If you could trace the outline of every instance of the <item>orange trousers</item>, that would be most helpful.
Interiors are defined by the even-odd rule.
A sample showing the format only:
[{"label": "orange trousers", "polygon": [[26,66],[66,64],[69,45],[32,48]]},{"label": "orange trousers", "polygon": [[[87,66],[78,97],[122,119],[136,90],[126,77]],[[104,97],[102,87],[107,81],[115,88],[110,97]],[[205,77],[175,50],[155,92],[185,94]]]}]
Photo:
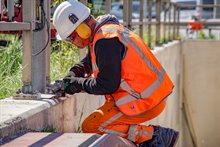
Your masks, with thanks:
[{"label": "orange trousers", "polygon": [[82,131],[85,133],[90,133],[105,134],[105,133],[117,135],[130,140],[131,141],[135,142],[137,144],[141,143],[152,138],[153,134],[153,126],[149,125],[149,126],[139,124],[150,120],[154,118],[160,114],[164,109],[166,105],[165,101],[162,102],[157,106],[151,110],[146,112],[146,113],[136,116],[127,116],[125,115],[115,106],[114,101],[106,101],[101,107],[96,110],[86,118],[82,124]]}]

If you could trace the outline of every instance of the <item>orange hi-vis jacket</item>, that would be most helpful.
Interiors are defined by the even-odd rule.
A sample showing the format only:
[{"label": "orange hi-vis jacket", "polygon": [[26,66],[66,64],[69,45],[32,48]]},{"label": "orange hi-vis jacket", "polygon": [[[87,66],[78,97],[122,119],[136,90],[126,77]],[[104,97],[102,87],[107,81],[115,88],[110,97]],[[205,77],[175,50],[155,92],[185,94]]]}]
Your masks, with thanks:
[{"label": "orange hi-vis jacket", "polygon": [[197,31],[202,29],[204,25],[202,21],[198,20],[190,20],[187,25],[191,27],[193,30]]},{"label": "orange hi-vis jacket", "polygon": [[160,103],[171,93],[174,86],[172,82],[165,71],[161,65],[150,50],[145,44],[138,36],[121,25],[113,24],[105,24],[99,28],[94,35],[94,39],[90,44],[90,51],[94,76],[97,77],[99,70],[96,64],[95,48],[94,47],[96,42],[100,39],[107,38],[111,38],[118,37],[121,42],[122,42],[126,49],[125,57],[121,60],[121,82],[119,88],[115,92],[110,95],[105,95],[106,99],[113,98],[116,105],[125,115],[132,116],[140,115],[141,114],[152,109]]}]

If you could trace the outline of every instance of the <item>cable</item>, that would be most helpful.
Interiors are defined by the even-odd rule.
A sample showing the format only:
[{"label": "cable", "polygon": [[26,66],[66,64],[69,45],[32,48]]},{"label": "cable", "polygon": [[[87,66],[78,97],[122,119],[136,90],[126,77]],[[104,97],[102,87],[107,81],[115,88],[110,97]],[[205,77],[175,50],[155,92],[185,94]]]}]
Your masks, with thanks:
[{"label": "cable", "polygon": [[45,26],[45,22],[47,25],[46,24],[47,28],[47,33],[48,37],[47,35],[47,41],[45,46],[38,52],[34,54],[31,55],[33,56],[37,56],[43,52],[45,50],[49,43],[49,37],[50,39],[49,35],[50,37],[49,27],[49,23],[46,17],[46,15],[43,5],[43,0],[41,0],[41,3],[40,3],[43,15],[43,25],[40,29],[34,30],[35,32],[38,31],[42,30]]}]

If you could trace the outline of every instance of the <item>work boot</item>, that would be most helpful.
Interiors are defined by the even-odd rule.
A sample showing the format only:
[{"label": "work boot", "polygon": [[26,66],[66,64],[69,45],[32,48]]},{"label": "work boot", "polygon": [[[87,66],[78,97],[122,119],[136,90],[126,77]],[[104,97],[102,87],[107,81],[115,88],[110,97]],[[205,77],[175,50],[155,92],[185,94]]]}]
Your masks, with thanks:
[{"label": "work boot", "polygon": [[179,134],[180,133],[174,130],[169,128],[165,128],[158,126],[153,126],[154,128],[154,132],[153,136],[151,140],[148,140],[140,144],[139,147],[174,147],[178,139]]}]

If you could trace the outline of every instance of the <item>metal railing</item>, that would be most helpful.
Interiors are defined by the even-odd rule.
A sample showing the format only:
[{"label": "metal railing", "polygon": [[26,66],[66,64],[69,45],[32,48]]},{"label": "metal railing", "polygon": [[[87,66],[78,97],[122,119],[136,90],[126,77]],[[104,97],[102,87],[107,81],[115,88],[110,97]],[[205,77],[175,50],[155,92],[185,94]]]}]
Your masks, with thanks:
[{"label": "metal railing", "polygon": [[[123,0],[123,14],[124,12],[122,23],[124,25],[130,29],[134,26],[138,26],[139,32],[139,36],[143,38],[144,34],[146,33],[148,37],[147,42],[148,46],[152,47],[152,42],[153,25],[155,29],[155,46],[159,46],[163,43],[177,39],[180,39],[180,26],[187,26],[187,22],[184,22],[180,20],[180,12],[181,8],[198,8],[196,7],[205,8],[220,8],[220,5],[179,5],[170,1],[171,0],[140,0],[140,16],[138,20],[136,20],[132,19],[132,0]],[[220,26],[220,21],[203,21],[206,27],[207,26],[211,25]],[[105,8],[109,11],[104,11],[108,14],[111,9],[111,0],[105,0]],[[144,11],[145,7],[144,3],[147,3],[148,9],[148,18],[144,18]],[[152,17],[152,7],[156,7],[156,17],[154,20]],[[161,20],[161,14],[162,10],[164,13],[163,20]],[[144,30],[145,27],[147,27],[147,31]],[[173,16],[172,18],[170,17]]]}]

